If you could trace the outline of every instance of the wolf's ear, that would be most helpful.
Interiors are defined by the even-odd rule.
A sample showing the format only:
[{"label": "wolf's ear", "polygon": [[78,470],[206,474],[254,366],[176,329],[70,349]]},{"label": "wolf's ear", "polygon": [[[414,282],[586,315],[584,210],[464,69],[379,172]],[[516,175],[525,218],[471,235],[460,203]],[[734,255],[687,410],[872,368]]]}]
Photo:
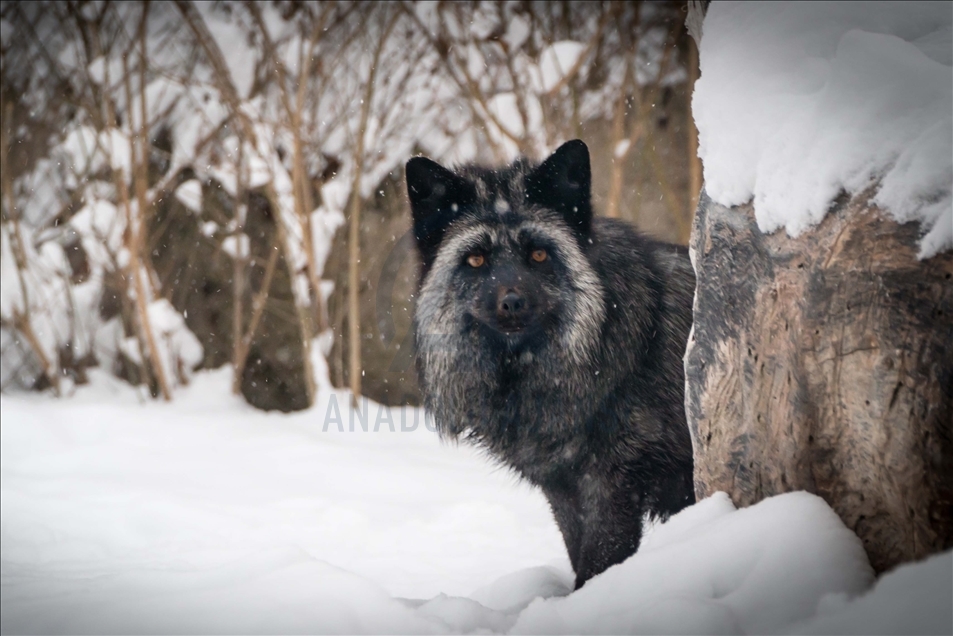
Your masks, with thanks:
[{"label": "wolf's ear", "polygon": [[529,201],[556,210],[562,214],[571,228],[583,235],[588,234],[592,218],[591,195],[591,174],[589,153],[586,144],[580,140],[573,140],[563,144],[537,168],[526,177],[526,195]]},{"label": "wolf's ear", "polygon": [[441,242],[446,229],[455,218],[462,207],[472,202],[474,197],[474,188],[468,181],[425,157],[414,157],[407,162],[405,171],[413,221],[414,232],[418,247],[426,263],[431,261]]}]

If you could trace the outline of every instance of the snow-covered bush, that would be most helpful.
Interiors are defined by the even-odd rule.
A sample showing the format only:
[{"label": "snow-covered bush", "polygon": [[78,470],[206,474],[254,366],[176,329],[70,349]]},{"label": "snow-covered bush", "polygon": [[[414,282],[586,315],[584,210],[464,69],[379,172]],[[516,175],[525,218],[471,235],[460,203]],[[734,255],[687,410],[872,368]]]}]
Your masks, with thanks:
[{"label": "snow-covered bush", "polygon": [[[3,386],[56,386],[64,374],[82,381],[84,367],[95,363],[168,398],[197,365],[233,364],[236,390],[264,383],[275,375],[300,375],[305,405],[328,380],[317,339],[331,327],[325,304],[330,285],[324,270],[334,235],[348,217],[360,219],[360,206],[417,151],[450,162],[510,160],[518,154],[541,156],[594,120],[616,121],[609,142],[614,185],[621,185],[621,162],[636,145],[654,148],[641,124],[665,87],[686,81],[685,63],[675,44],[685,41],[676,7],[648,4],[574,5],[572,20],[560,7],[509,3],[294,4],[290,3],[5,3],[1,11],[4,100],[4,262]],[[688,206],[668,196],[681,235],[686,235]],[[259,371],[263,357],[280,354],[291,361],[286,369]],[[190,299],[201,293],[230,296],[214,307]],[[621,190],[611,188],[606,209],[618,216]],[[214,280],[189,273],[195,267],[218,273]],[[360,256],[343,265],[356,271]]]}]

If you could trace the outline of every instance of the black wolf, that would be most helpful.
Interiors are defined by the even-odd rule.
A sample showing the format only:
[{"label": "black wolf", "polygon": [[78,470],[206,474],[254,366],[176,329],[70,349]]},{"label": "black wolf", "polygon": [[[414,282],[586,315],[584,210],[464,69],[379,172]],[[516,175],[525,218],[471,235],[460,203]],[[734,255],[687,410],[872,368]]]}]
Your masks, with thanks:
[{"label": "black wolf", "polygon": [[644,516],[666,517],[694,503],[692,446],[685,418],[683,357],[692,320],[694,273],[685,249],[647,239],[620,221],[592,216],[590,156],[584,142],[568,141],[538,167],[522,159],[500,170],[468,165],[452,171],[420,156],[405,165],[415,238],[422,265],[415,320],[418,369],[426,406],[433,411],[441,435],[474,441],[544,491],[563,536],[576,577],[576,587],[634,553],[640,544]]}]

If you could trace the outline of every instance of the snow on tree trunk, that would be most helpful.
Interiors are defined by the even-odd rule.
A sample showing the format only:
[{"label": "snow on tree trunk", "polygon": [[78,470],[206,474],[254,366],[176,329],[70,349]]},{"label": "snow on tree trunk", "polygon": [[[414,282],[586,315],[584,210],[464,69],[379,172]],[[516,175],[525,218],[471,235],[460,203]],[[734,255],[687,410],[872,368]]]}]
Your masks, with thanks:
[{"label": "snow on tree trunk", "polygon": [[953,253],[946,251],[924,261],[917,260],[919,223],[898,224],[873,205],[870,190],[848,200],[844,196],[818,226],[795,239],[782,232],[765,235],[758,228],[751,203],[729,209],[702,195],[690,244],[697,276],[694,331],[686,354],[686,408],[695,450],[695,489],[699,499],[726,490],[736,505],[746,506],[778,493],[803,489],[821,496],[861,538],[876,571],[953,547],[953,306]]}]

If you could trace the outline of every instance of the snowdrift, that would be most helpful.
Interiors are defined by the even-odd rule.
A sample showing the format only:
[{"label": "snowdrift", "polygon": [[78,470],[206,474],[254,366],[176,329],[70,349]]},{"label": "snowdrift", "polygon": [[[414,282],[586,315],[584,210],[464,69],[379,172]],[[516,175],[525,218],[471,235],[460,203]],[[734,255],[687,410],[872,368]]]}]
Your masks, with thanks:
[{"label": "snowdrift", "polygon": [[[562,542],[543,497],[468,448],[441,445],[421,411],[383,408],[370,402],[354,415],[344,394],[324,393],[314,409],[293,415],[263,414],[228,396],[229,370],[201,374],[169,404],[141,402],[134,390],[99,373],[72,398],[54,401],[39,395],[2,395],[0,438],[3,633],[539,633],[826,633],[920,629],[950,631],[951,554],[886,575],[867,597],[873,576],[860,543],[820,498],[793,492],[738,511],[723,493],[698,503],[650,531],[639,553],[570,594],[572,579]],[[345,421],[324,426],[333,401]]]}]

